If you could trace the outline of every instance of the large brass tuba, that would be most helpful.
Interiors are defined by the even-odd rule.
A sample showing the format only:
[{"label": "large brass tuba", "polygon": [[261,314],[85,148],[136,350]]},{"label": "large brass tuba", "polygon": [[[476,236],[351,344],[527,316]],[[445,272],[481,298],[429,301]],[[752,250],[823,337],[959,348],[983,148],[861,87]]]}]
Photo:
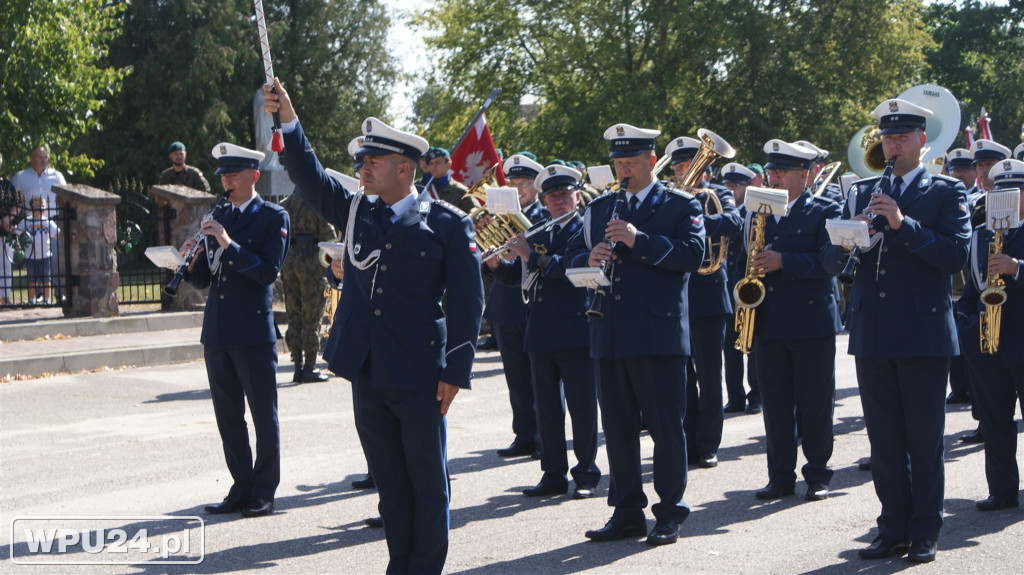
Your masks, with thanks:
[{"label": "large brass tuba", "polygon": [[528,218],[520,212],[512,214],[493,214],[486,208],[487,190],[498,186],[496,172],[500,165],[496,163],[488,170],[480,180],[473,185],[465,195],[471,197],[478,205],[468,214],[475,227],[475,241],[482,250],[501,247],[519,233],[525,233],[532,225]]},{"label": "large brass tuba", "polygon": [[[699,187],[704,173],[719,157],[733,158],[737,152],[730,144],[712,131],[703,128],[698,130],[701,145],[682,177],[670,180],[670,186],[676,189],[680,189],[696,196],[706,195],[704,204],[705,215],[718,215],[723,213],[722,203],[713,189]],[[705,260],[697,271],[702,275],[708,275],[716,272],[723,264],[728,248],[728,237],[723,237],[716,240],[708,236],[706,240]]]}]

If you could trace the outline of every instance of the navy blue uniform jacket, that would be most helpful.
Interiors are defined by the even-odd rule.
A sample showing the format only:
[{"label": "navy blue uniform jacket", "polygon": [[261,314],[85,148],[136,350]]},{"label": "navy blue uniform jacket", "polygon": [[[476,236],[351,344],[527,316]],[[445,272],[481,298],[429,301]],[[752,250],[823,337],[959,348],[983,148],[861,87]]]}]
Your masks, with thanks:
[{"label": "navy blue uniform jacket", "polygon": [[[707,317],[733,313],[732,301],[727,268],[728,264],[724,261],[722,266],[716,271],[707,275],[696,273],[690,276],[688,291],[690,317]],[[706,235],[717,243],[723,238],[729,238],[730,243],[739,240],[739,234],[743,225],[743,219],[735,203],[733,192],[721,186],[712,185],[707,193],[717,193],[723,209],[722,213],[703,216]],[[701,203],[711,201],[706,198],[698,198]]]},{"label": "navy blue uniform jacket", "polygon": [[[952,275],[963,268],[967,260],[970,232],[967,199],[964,187],[958,180],[942,176],[933,176],[922,170],[900,195],[898,205],[905,218],[899,230],[891,231],[883,218],[876,218],[883,226],[884,242],[862,255],[848,300],[849,354],[877,358],[948,357],[959,354],[952,309]],[[879,177],[855,182],[842,217],[846,219],[862,212],[870,200],[870,191]],[[840,269],[846,258],[840,258],[835,264]]]},{"label": "navy blue uniform jacket", "polygon": [[[695,271],[703,261],[705,242],[703,214],[700,204],[692,195],[671,190],[656,181],[631,222],[638,230],[633,249],[619,243],[615,251],[618,259],[614,267],[610,291],[603,301],[604,319],[591,320],[591,356],[598,359],[659,355],[690,355],[687,287],[689,272]],[[604,240],[604,231],[616,204],[617,193],[608,193],[592,201],[585,215],[583,229],[572,238],[566,251],[567,267],[587,267],[591,246]]]},{"label": "navy blue uniform jacket", "polygon": [[762,280],[767,291],[765,301],[756,309],[755,332],[759,337],[771,340],[784,339],[817,338],[836,335],[842,329],[835,293],[835,280],[833,272],[827,271],[822,258],[828,255],[831,261],[841,249],[832,247],[825,226],[825,220],[841,217],[841,208],[829,199],[814,196],[806,189],[795,201],[787,214],[776,223],[773,216],[766,217],[766,249],[782,253],[783,269],[765,275]]},{"label": "navy blue uniform jacket", "polygon": [[[566,278],[564,252],[570,239],[578,232],[582,225],[582,218],[576,214],[564,224],[551,242],[550,232],[540,232],[528,240],[534,249],[527,263],[528,271],[539,273],[536,282],[529,291],[529,302],[524,350],[528,352],[550,352],[586,348],[590,346],[587,312],[590,303],[589,290],[577,288]],[[512,261],[502,260],[494,273],[496,280],[515,290],[518,296],[521,289],[522,273],[522,260],[518,258]]]},{"label": "navy blue uniform jacket", "polygon": [[[201,340],[203,344],[218,347],[246,346],[276,342],[276,336],[272,307],[273,293],[272,286],[279,273],[287,251],[290,222],[287,212],[276,204],[265,202],[257,195],[234,223],[224,226],[232,241],[228,248],[222,251],[219,280],[212,276],[206,252],[198,254],[192,272],[184,276],[187,282],[198,289],[210,288],[204,314]],[[217,220],[223,224],[231,215],[230,205]],[[217,246],[216,242],[211,239],[206,245]]]},{"label": "navy blue uniform jacket", "polygon": [[[473,227],[468,217],[456,208],[440,201],[420,202],[402,214],[385,235],[376,211],[386,207],[365,197],[358,206],[353,236],[343,240],[359,247],[358,259],[379,248],[381,259],[364,270],[357,269],[346,256],[344,285],[324,355],[330,370],[349,381],[355,381],[369,355],[373,384],[379,388],[418,391],[435,391],[439,380],[463,388],[469,388],[483,299],[479,254],[473,241]],[[284,158],[290,176],[305,200],[315,211],[339,229],[345,231],[353,194],[324,172],[300,126],[283,136],[288,152]],[[441,297],[448,290],[448,318],[441,309]]]},{"label": "navy blue uniform jacket", "polygon": [[971,258],[972,272],[956,305],[958,321],[968,329],[970,340],[965,355],[985,359],[992,358],[1001,367],[1024,367],[1024,231],[1019,227],[1009,231],[1004,238],[1002,252],[1021,261],[1015,275],[1003,274],[1004,288],[1007,296],[1001,311],[1001,323],[998,354],[981,356],[978,342],[979,314],[986,307],[980,300],[981,287],[978,282],[987,280],[987,263],[989,246],[994,235],[982,225],[975,229],[971,246]]}]

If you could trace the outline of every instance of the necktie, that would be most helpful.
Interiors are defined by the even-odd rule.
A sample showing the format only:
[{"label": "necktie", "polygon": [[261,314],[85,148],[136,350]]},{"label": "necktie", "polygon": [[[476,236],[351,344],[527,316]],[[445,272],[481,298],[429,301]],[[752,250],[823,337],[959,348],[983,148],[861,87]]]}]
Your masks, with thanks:
[{"label": "necktie", "polygon": [[638,210],[639,202],[639,198],[634,195],[629,202],[629,219],[632,220],[635,216]]},{"label": "necktie", "polygon": [[394,215],[394,210],[389,206],[381,211],[381,224],[385,232],[389,231],[392,224],[392,218]]},{"label": "necktie", "polygon": [[232,209],[230,216],[227,219],[227,224],[232,225],[236,222],[240,216],[240,209],[236,207]]},{"label": "necktie", "polygon": [[553,245],[555,237],[557,236],[560,230],[561,226],[560,225],[556,225],[551,228],[550,236],[548,244],[549,248],[552,244]]},{"label": "necktie", "polygon": [[893,199],[899,199],[902,189],[903,181],[900,176],[896,176],[893,181],[893,186],[891,192]]}]

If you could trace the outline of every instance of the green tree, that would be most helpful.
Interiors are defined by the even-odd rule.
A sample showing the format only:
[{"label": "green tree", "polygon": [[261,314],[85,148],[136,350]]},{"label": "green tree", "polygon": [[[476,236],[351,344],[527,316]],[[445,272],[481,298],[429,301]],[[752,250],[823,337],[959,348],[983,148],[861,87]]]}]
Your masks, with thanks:
[{"label": "green tree", "polygon": [[[210,174],[216,165],[209,152],[221,140],[255,147],[253,101],[264,79],[252,1],[248,0],[165,0],[158,2],[133,2],[126,11],[124,34],[110,51],[113,63],[133,66],[118,103],[105,111],[107,129],[90,143],[110,160],[103,175],[106,180],[128,175],[151,183],[167,165],[167,144],[179,139],[189,148],[189,162]],[[395,73],[391,58],[374,53],[373,47],[385,44],[388,19],[378,0],[364,0],[356,11],[335,0],[293,0],[264,3],[275,72],[290,92],[324,163],[341,169],[352,162],[345,151],[348,141],[357,134],[361,120],[368,115],[382,115],[388,103],[387,85]]]},{"label": "green tree", "polygon": [[0,146],[9,168],[25,163],[32,148],[44,144],[50,147],[52,165],[73,177],[90,174],[104,162],[89,152],[73,153],[72,147],[77,138],[101,127],[96,115],[119,89],[126,68],[104,63],[108,43],[119,33],[119,17],[125,5],[102,0],[5,0],[0,6]]},{"label": "green tree", "polygon": [[674,136],[694,134],[699,127],[711,128],[737,147],[743,160],[762,160],[761,145],[770,138],[809,139],[840,154],[855,131],[869,120],[869,111],[881,100],[911,86],[927,71],[922,50],[932,43],[922,23],[920,0],[813,0],[634,1],[622,0],[580,3],[567,0],[524,0],[514,6],[480,0],[445,0],[420,14],[417,21],[425,30],[437,30],[427,38],[439,64],[415,103],[415,119],[429,139],[453,142],[481,99],[494,86],[504,91],[487,116],[497,145],[512,151],[528,148],[546,161],[554,157],[606,161],[606,145],[600,134],[616,121],[662,129],[661,146]]},{"label": "green tree", "polygon": [[[959,6],[948,4],[932,4],[926,10],[926,21],[937,45],[926,53],[935,82],[947,88],[959,99],[963,113],[962,128],[979,115],[983,106],[993,117],[990,125],[993,138],[1013,149],[1021,140],[1021,124],[1024,120],[1024,77],[1024,3],[1018,0],[1004,6],[984,4],[976,0],[969,0]],[[960,146],[964,143],[961,132],[956,145]]]}]

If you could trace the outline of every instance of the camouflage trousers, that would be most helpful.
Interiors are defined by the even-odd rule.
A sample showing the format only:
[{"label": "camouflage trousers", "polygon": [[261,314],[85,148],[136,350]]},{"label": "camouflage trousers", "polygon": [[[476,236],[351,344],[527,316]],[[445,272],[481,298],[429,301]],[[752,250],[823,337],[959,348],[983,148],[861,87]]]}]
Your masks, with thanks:
[{"label": "camouflage trousers", "polygon": [[320,339],[324,313],[327,301],[326,292],[328,288],[323,269],[315,257],[295,262],[282,268],[282,281],[288,320],[285,342],[293,358],[303,352],[308,357],[315,357],[320,348]]}]

